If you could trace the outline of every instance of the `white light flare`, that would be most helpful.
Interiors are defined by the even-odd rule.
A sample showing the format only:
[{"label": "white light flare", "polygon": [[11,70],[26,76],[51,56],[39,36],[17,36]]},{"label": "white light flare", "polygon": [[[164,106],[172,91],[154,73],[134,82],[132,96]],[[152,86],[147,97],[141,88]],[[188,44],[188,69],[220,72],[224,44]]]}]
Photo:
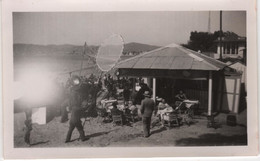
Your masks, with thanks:
[{"label": "white light flare", "polygon": [[27,70],[23,75],[20,82],[14,82],[14,99],[18,99],[23,97],[25,100],[31,103],[41,103],[46,101],[50,101],[48,100],[51,99],[53,87],[53,84],[50,75],[47,73],[42,71],[32,70]]},{"label": "white light flare", "polygon": [[21,98],[24,94],[24,90],[21,82],[14,82],[13,88],[15,89],[13,89],[14,93],[14,100]]}]

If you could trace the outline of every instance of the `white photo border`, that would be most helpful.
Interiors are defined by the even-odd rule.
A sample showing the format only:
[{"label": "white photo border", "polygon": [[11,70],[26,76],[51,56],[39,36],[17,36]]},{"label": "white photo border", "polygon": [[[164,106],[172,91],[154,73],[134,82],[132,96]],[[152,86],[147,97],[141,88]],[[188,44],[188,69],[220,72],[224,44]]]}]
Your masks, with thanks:
[{"label": "white photo border", "polygon": [[[2,54],[3,96],[3,118],[4,136],[3,140],[4,146],[4,150],[3,154],[5,159],[35,159],[74,158],[131,158],[170,157],[195,157],[206,156],[210,157],[217,156],[254,156],[258,154],[258,104],[257,100],[258,96],[257,88],[257,58],[256,5],[256,1],[252,0],[217,0],[213,1],[209,0],[164,0],[160,1],[156,0],[126,0],[124,1],[112,0],[107,1],[99,0],[26,0],[2,0]],[[200,147],[148,147],[136,148],[124,147],[126,148],[118,147],[96,148],[91,147],[81,148],[14,148],[13,143],[13,89],[13,74],[13,41],[13,25],[12,12],[68,12],[91,11],[180,11],[209,11],[230,10],[241,10],[247,12],[247,50],[248,56],[247,61],[248,99],[247,98],[248,105],[247,122],[248,138],[248,146],[234,146]]]}]

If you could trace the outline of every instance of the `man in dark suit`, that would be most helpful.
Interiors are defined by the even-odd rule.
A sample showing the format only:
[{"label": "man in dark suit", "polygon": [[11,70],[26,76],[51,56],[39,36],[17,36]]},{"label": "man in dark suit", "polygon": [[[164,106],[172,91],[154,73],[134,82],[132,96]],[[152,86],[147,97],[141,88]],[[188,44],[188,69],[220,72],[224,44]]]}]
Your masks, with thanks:
[{"label": "man in dark suit", "polygon": [[155,104],[154,99],[153,101],[150,97],[149,91],[145,91],[144,94],[145,98],[142,100],[141,105],[141,111],[143,124],[144,136],[145,137],[149,137],[150,135],[150,129],[151,119],[153,112],[155,108]]},{"label": "man in dark suit", "polygon": [[69,124],[69,131],[68,131],[65,143],[70,142],[71,137],[72,133],[75,128],[76,127],[80,135],[80,139],[83,141],[87,139],[86,138],[84,132],[83,127],[80,120],[83,112],[87,109],[81,107],[80,97],[79,94],[75,93],[74,93],[71,100],[71,105],[72,109],[71,116]]}]

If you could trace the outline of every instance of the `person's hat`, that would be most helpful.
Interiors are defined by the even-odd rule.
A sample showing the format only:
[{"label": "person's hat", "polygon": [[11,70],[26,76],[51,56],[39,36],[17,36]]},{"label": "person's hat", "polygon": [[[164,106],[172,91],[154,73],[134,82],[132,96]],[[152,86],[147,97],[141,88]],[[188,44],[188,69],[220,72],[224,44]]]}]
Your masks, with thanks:
[{"label": "person's hat", "polygon": [[118,105],[118,102],[116,101],[111,104],[114,106]]},{"label": "person's hat", "polygon": [[143,95],[146,97],[150,97],[150,95],[149,91],[145,91]]}]

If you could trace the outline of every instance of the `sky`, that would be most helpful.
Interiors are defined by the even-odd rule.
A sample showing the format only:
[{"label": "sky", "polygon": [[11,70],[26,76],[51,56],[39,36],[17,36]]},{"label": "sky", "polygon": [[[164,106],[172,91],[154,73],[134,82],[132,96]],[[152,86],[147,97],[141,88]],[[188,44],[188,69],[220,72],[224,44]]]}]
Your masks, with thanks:
[{"label": "sky", "polygon": [[[124,43],[134,42],[162,46],[174,43],[180,44],[188,42],[191,31],[200,31],[204,32],[208,31],[209,21],[209,14],[210,16],[210,33],[219,30],[220,18],[219,19],[220,11],[169,11],[139,12],[133,11],[135,12],[17,12],[13,13],[13,39],[14,43],[36,44],[46,45],[51,44],[63,44],[84,45],[85,41],[89,45],[100,45],[109,37],[114,34],[118,34],[122,36]],[[246,11],[223,11],[222,17],[223,31],[230,31],[234,32],[240,36],[246,36]]]}]

